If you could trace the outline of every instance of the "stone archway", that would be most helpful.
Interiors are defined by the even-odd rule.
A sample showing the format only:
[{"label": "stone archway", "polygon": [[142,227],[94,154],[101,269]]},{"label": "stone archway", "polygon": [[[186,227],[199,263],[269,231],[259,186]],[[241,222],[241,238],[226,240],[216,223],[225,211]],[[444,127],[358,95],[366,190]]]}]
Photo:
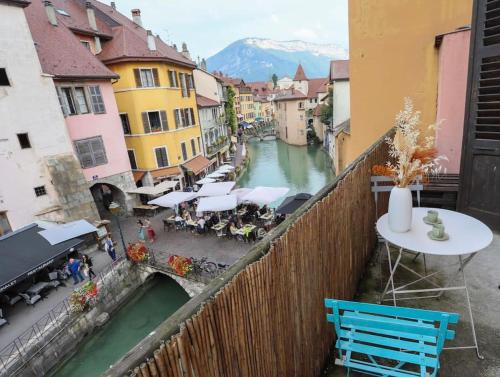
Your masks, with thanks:
[{"label": "stone archway", "polygon": [[110,218],[109,206],[111,202],[115,202],[120,205],[121,208],[126,211],[128,210],[127,203],[127,198],[125,193],[119,188],[114,185],[107,183],[97,183],[90,187],[91,192],[98,210],[99,214],[101,218]]}]

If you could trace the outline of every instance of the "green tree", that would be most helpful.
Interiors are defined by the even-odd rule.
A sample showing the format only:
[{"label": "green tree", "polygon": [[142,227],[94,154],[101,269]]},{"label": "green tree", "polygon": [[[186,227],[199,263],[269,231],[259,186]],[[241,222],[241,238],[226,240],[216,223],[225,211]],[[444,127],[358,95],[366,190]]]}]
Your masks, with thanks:
[{"label": "green tree", "polygon": [[235,94],[234,90],[231,86],[227,86],[227,100],[225,104],[225,112],[228,126],[230,127],[233,135],[236,133],[237,127],[237,122],[235,108]]},{"label": "green tree", "polygon": [[277,77],[276,73],[273,73],[272,77],[272,81],[274,85],[274,90],[277,86],[278,76]]},{"label": "green tree", "polygon": [[321,105],[321,115],[320,119],[322,123],[326,124],[329,120],[330,122],[333,115],[333,88],[329,88],[327,98],[324,104]]}]

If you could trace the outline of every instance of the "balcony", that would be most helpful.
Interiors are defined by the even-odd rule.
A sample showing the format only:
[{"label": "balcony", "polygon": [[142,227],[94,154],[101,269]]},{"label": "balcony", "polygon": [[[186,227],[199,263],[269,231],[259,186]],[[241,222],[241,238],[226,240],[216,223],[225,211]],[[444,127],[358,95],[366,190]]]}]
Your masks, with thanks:
[{"label": "balcony", "polygon": [[211,145],[207,146],[207,152],[208,156],[212,156],[222,149],[224,147],[229,145],[229,139],[227,136],[223,136],[218,139],[216,143],[212,143]]},{"label": "balcony", "polygon": [[[256,376],[272,374],[278,376],[339,376],[347,374],[345,370],[331,364],[333,359],[332,348],[335,338],[332,326],[325,319],[324,297],[361,300],[376,303],[387,274],[387,264],[377,239],[374,225],[377,219],[370,179],[372,166],[387,161],[387,147],[382,138],[355,161],[339,176],[273,230],[224,273],[210,283],[200,295],[192,299],[106,372],[106,377],[122,377],[139,366],[152,375],[184,376],[183,371],[189,371],[194,376],[204,375],[204,371],[214,371],[213,375],[228,376],[241,375]],[[500,363],[498,314],[500,310],[498,295],[500,256],[500,237],[495,235],[494,244],[477,256],[467,269],[480,349],[486,360],[478,360],[474,350],[444,350],[440,358],[440,376],[497,376]],[[470,324],[461,293],[446,292],[440,300],[407,301],[406,307],[421,305],[425,308],[459,312],[460,318],[455,346],[470,342]],[[422,260],[408,256],[406,263],[419,271],[423,270]],[[440,260],[427,263],[428,273],[440,268]],[[379,211],[385,212],[387,202],[378,201]]]}]

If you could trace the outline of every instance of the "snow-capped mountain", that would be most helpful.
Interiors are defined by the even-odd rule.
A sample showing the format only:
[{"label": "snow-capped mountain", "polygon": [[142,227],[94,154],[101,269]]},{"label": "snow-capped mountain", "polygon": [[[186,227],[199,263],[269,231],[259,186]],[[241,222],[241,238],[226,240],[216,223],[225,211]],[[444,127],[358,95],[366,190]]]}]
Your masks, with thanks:
[{"label": "snow-capped mountain", "polygon": [[329,44],[316,44],[298,40],[288,41],[277,41],[269,39],[255,38],[247,38],[234,42],[207,60],[208,71],[218,70],[235,77],[240,77],[247,81],[269,80],[274,72],[280,77],[287,76],[293,77],[298,64],[302,64],[308,77],[324,77],[328,75],[330,60],[348,59],[348,51],[340,46]]}]

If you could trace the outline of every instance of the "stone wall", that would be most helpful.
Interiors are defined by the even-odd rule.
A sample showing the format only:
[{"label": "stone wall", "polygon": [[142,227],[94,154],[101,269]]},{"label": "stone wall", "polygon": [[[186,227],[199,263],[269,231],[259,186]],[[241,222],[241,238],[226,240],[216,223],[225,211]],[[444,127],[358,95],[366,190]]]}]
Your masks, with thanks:
[{"label": "stone wall", "polygon": [[101,178],[88,182],[89,189],[97,185],[102,184],[113,186],[117,189],[121,191],[122,197],[118,200],[120,205],[124,206],[124,210],[129,214],[131,214],[134,206],[140,204],[139,200],[138,195],[134,194],[128,194],[129,190],[136,189],[136,186],[132,172],[130,170],[123,173],[113,175],[106,177]]}]

